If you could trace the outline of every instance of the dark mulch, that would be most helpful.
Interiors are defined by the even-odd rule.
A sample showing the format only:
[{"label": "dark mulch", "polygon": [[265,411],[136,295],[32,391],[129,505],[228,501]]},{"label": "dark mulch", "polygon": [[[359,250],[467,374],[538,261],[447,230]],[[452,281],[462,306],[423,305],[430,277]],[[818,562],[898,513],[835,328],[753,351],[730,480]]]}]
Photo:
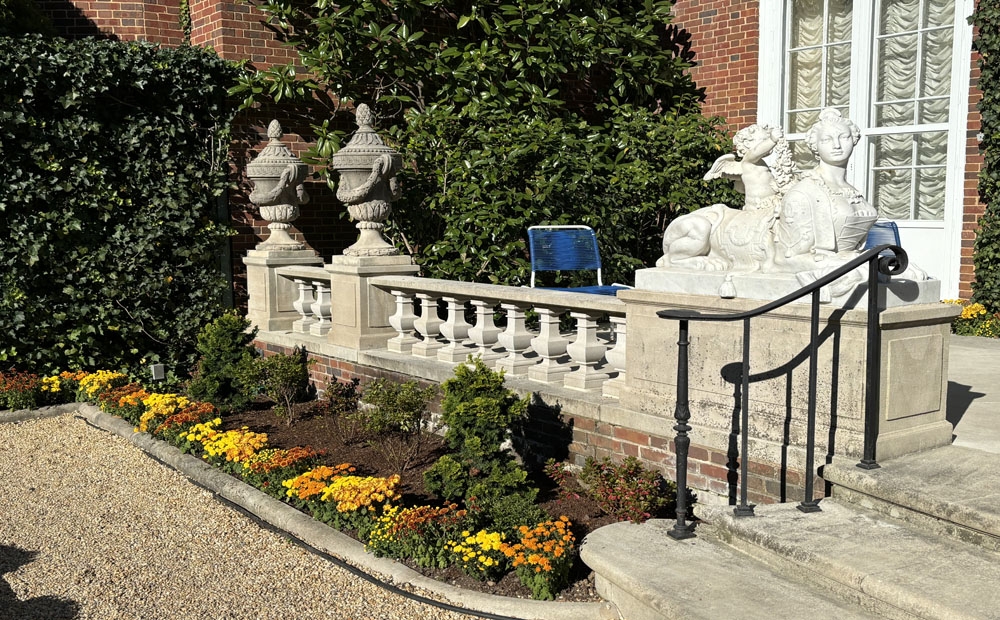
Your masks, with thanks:
[{"label": "dark mulch", "polygon": [[[398,472],[391,469],[379,454],[362,443],[344,444],[330,418],[314,415],[312,402],[297,405],[294,424],[289,425],[275,415],[269,403],[262,400],[246,411],[223,415],[223,429],[246,427],[254,431],[267,433],[269,447],[284,448],[307,446],[326,452],[325,464],[351,463],[361,475],[388,476]],[[578,543],[592,530],[615,521],[601,510],[596,502],[585,496],[578,487],[576,497],[559,498],[558,488],[543,474],[533,482],[540,489],[539,498],[542,506],[554,517],[564,515],[571,520]],[[408,469],[401,474],[401,487],[405,502],[412,505],[439,504],[439,500],[425,489],[422,473],[444,453],[443,439],[436,435],[427,435],[420,452]],[[468,589],[510,597],[530,598],[530,591],[523,587],[512,572],[496,583],[483,583],[469,577],[456,568],[440,570],[410,566],[416,570],[435,579]],[[594,589],[592,571],[579,559],[575,564],[571,585],[559,595],[559,600],[574,601],[600,601]]]}]

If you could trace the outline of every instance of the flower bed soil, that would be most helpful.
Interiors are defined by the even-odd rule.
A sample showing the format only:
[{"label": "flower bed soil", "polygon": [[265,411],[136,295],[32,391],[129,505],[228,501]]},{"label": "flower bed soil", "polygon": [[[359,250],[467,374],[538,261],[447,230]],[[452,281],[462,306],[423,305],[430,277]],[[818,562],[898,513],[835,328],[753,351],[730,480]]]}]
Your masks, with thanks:
[{"label": "flower bed soil", "polygon": [[[267,433],[269,448],[287,448],[306,446],[325,451],[324,464],[351,463],[361,475],[384,476],[400,473],[403,498],[408,505],[440,505],[441,501],[425,489],[422,473],[445,453],[443,439],[436,435],[426,435],[418,455],[405,472],[392,471],[379,454],[362,443],[346,444],[339,437],[331,419],[313,414],[313,402],[296,405],[296,421],[289,425],[275,415],[269,402],[261,400],[245,411],[223,415],[223,430],[247,427],[252,431]],[[596,502],[585,495],[581,489],[576,488],[576,497],[560,498],[557,487],[542,473],[532,483],[539,488],[539,504],[554,517],[565,515],[571,520],[578,545],[590,531],[616,520],[604,513]],[[469,577],[457,568],[439,569],[420,568],[411,563],[404,562],[422,574],[466,589],[509,597],[530,598],[531,592],[521,584],[512,571],[497,582],[481,582]],[[578,559],[574,565],[571,584],[559,594],[558,600],[584,602],[601,600],[594,589],[592,571]]]}]

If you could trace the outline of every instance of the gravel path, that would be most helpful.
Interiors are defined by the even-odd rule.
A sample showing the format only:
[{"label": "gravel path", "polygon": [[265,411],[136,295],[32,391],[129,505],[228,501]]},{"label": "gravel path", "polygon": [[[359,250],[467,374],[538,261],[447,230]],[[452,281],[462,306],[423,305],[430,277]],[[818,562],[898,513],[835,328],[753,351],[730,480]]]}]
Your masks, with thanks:
[{"label": "gravel path", "polygon": [[175,471],[159,464],[118,436],[89,427],[83,420],[65,416],[0,426],[0,620],[60,619],[172,619],[283,620],[333,618],[340,620],[460,620],[473,618],[409,600],[370,584],[275,533],[260,528],[251,519],[223,505]]}]

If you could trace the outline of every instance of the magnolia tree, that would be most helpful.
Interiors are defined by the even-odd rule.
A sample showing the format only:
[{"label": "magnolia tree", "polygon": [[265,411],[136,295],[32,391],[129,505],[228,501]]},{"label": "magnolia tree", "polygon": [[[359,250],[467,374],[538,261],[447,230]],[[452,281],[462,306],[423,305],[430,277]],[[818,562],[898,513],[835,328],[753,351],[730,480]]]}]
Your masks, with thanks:
[{"label": "magnolia tree", "polygon": [[[298,0],[257,0],[255,4],[298,52],[303,72],[287,66],[248,72],[234,92],[244,97],[244,104],[309,96],[330,103],[335,117],[342,101],[368,102],[380,114],[382,127],[411,164],[401,175],[406,187],[389,229],[396,243],[415,256],[428,276],[462,280],[522,284],[530,273],[525,228],[535,224],[588,224],[597,230],[609,279],[628,282],[634,269],[655,263],[664,226],[676,214],[717,202],[739,202],[728,188],[707,185],[701,178],[711,161],[731,148],[718,120],[700,116],[701,92],[686,72],[692,60],[687,33],[671,25],[669,0],[631,0],[624,2],[549,0],[516,3],[421,0],[354,1],[305,3]],[[313,123],[316,143],[309,155],[316,164],[326,162],[343,140],[335,118]]]}]

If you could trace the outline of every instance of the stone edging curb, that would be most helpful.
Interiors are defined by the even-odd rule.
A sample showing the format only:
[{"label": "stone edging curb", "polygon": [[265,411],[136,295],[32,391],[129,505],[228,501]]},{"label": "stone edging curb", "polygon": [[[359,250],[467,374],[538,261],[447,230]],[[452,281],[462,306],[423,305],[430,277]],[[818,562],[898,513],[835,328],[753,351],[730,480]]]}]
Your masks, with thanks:
[{"label": "stone edging curb", "polygon": [[123,420],[107,414],[91,404],[73,403],[31,410],[0,412],[0,423],[9,423],[55,417],[75,412],[100,429],[119,435],[148,454],[178,471],[208,490],[246,510],[270,525],[288,533],[316,549],[344,560],[395,585],[408,584],[439,596],[451,604],[462,608],[526,620],[617,620],[620,616],[613,603],[563,603],[511,598],[465,590],[424,576],[404,565],[388,558],[378,558],[365,551],[361,543],[202,461],[146,433],[135,432],[133,427]]}]

